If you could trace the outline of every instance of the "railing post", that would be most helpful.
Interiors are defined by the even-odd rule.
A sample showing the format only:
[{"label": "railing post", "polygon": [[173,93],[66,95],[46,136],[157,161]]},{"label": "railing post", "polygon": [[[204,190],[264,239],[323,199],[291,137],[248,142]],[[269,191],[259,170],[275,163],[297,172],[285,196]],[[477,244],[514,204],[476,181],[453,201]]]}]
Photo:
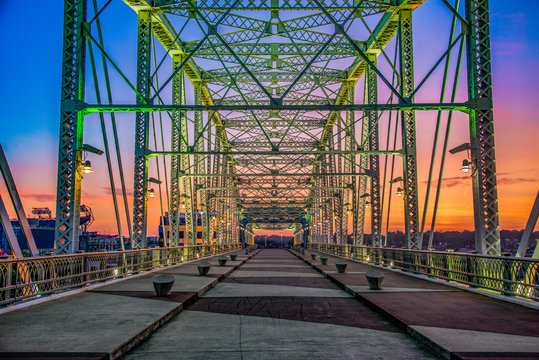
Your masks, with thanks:
[{"label": "railing post", "polygon": [[508,257],[512,254],[504,252],[503,255],[504,256],[503,263],[503,272],[502,277],[503,281],[502,290],[503,288],[502,295],[513,296],[514,294],[513,283],[512,260]]},{"label": "railing post", "polygon": [[421,267],[421,253],[417,252],[412,252],[411,254],[412,272],[416,274],[420,273]]},{"label": "railing post", "polygon": [[422,252],[418,254],[418,256],[420,259],[418,272],[422,274],[428,274],[429,266],[428,268],[429,260],[429,253],[427,252]]},{"label": "railing post", "polygon": [[[466,258],[467,274],[468,272],[467,279],[467,280],[471,287],[477,287],[475,274],[476,274],[476,266],[475,260],[477,259],[473,256],[467,256]],[[471,254],[477,253],[476,249],[475,251],[470,251]]]},{"label": "railing post", "polygon": [[449,274],[448,270],[449,266],[449,259],[447,253],[444,253],[443,257],[442,258],[442,272],[441,270],[442,275],[446,280],[449,278]]},{"label": "railing post", "polygon": [[[8,262],[6,265],[5,271],[5,275],[3,276],[2,287],[7,288],[11,287],[13,274],[12,266],[13,262]],[[11,290],[9,289],[2,292],[0,300],[5,301],[11,298]]]},{"label": "railing post", "polygon": [[374,264],[376,265],[380,265],[381,251],[381,249],[377,247],[375,247],[374,249],[373,247],[374,257]]},{"label": "railing post", "polygon": [[409,266],[408,261],[408,253],[405,249],[401,249],[401,269],[404,271],[408,271]]},{"label": "railing post", "polygon": [[435,255],[432,251],[433,250],[430,250],[427,256],[427,273],[428,277],[434,277],[435,271],[433,267],[434,267],[435,261],[434,261],[436,253]]}]

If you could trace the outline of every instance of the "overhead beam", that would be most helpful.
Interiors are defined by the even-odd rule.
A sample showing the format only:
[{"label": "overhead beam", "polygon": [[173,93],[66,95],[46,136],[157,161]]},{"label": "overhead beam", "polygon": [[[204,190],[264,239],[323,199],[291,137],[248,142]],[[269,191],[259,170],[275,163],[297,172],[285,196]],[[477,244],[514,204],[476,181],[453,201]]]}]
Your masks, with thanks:
[{"label": "overhead beam", "polygon": [[[466,113],[477,108],[476,104],[471,102],[461,103],[406,103],[384,104],[346,104],[342,103],[330,104],[303,105],[299,104],[270,104],[266,105],[262,104],[258,105],[247,104],[229,105],[194,104],[190,105],[167,105],[149,104],[145,105],[131,104],[112,105],[77,103],[73,102],[71,105],[76,111],[82,111],[87,114],[106,112],[143,112],[182,111],[195,111],[199,110],[208,111],[250,111],[254,110],[275,111],[329,111],[333,112],[344,111],[366,111],[370,110],[387,111],[409,111],[413,110],[418,111],[461,111]],[[333,127],[334,123],[329,123],[324,129]]]}]

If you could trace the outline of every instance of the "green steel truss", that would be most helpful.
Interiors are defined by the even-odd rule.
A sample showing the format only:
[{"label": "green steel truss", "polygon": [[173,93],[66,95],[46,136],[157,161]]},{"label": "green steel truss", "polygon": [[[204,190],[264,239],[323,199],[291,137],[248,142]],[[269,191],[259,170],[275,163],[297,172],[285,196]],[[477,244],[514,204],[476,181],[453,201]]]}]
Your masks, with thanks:
[{"label": "green steel truss", "polygon": [[477,102],[477,108],[470,113],[470,136],[472,148],[472,162],[474,169],[472,176],[474,192],[475,230],[476,248],[480,253],[489,254],[501,254],[499,228],[497,190],[494,141],[492,83],[491,76],[490,51],[489,16],[488,0],[471,0],[466,3],[466,20],[470,26],[467,35],[468,82],[470,98]]},{"label": "green steel truss", "polygon": [[71,106],[72,102],[78,100],[84,100],[85,58],[86,53],[85,40],[82,33],[82,25],[86,20],[86,0],[66,1],[64,9],[64,28],[62,58],[62,77],[58,168],[56,218],[55,241],[55,254],[72,253],[78,249],[78,229],[80,221],[80,205],[81,189],[80,185],[82,176],[82,154],[83,114]]},{"label": "green steel truss", "polygon": [[[134,249],[146,247],[147,198],[147,187],[148,159],[140,150],[148,147],[149,125],[149,113],[141,112],[137,112],[135,119],[135,145],[133,205],[133,238],[132,240]],[[152,34],[152,29],[151,12],[148,10],[143,10],[138,13],[137,71],[136,88],[138,95],[136,98],[137,104],[151,103],[150,94],[150,69]]]},{"label": "green steel truss", "polygon": [[[111,57],[108,43],[101,38],[100,18],[108,16],[110,2],[94,0],[89,10],[85,0],[66,0],[65,12],[57,214],[56,253],[68,253],[77,250],[82,157],[83,121],[97,113],[133,113],[135,121],[132,246],[139,249],[146,246],[149,179],[154,174],[152,158],[156,158],[158,183],[165,182],[169,230],[166,246],[175,246],[184,241],[180,236],[180,217],[185,216],[185,241],[188,245],[197,242],[197,223],[202,226],[202,243],[252,241],[254,230],[291,230],[299,242],[304,231],[295,221],[306,218],[309,241],[363,244],[369,218],[372,245],[383,246],[384,207],[391,201],[386,170],[390,161],[397,162],[397,175],[402,178],[406,248],[422,248],[419,230],[419,207],[416,112],[463,113],[470,117],[470,127],[477,249],[484,253],[500,253],[499,242],[493,126],[487,1],[466,0],[464,6],[442,2],[449,16],[462,24],[462,29],[432,60],[432,69],[419,77],[414,72],[414,13],[422,9],[423,0],[154,0],[124,0],[126,11],[134,10],[138,17],[135,80],[127,75],[126,60]],[[85,96],[85,61],[87,45],[99,52],[133,94],[133,103],[109,99],[108,103],[96,102]],[[466,41],[468,97],[433,103],[430,96],[422,96],[426,84],[444,61],[448,64],[453,48]],[[160,132],[168,140],[159,145],[155,135]],[[291,220],[270,224],[254,220]],[[242,219],[253,220],[245,227],[240,226]],[[444,79],[443,87],[457,87]]]}]

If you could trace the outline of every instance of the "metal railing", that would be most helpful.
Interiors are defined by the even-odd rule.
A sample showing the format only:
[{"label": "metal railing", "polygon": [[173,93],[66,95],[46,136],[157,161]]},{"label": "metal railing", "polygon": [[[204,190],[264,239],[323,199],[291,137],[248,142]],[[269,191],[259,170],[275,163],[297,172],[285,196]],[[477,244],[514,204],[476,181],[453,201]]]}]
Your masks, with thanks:
[{"label": "metal railing", "polygon": [[195,259],[211,256],[241,248],[241,243],[219,244],[146,249],[125,251],[99,252],[15,259],[0,260],[0,305],[6,305],[23,300],[60,292],[112,279],[116,279],[168,266],[180,264]]},{"label": "metal railing", "polygon": [[506,295],[526,298],[539,301],[539,259],[521,258],[460,253],[414,250],[391,248],[382,248],[365,246],[343,245],[323,243],[309,243],[308,247],[313,250],[357,260],[361,262],[402,270],[403,271],[467,285],[471,287],[490,290]]}]

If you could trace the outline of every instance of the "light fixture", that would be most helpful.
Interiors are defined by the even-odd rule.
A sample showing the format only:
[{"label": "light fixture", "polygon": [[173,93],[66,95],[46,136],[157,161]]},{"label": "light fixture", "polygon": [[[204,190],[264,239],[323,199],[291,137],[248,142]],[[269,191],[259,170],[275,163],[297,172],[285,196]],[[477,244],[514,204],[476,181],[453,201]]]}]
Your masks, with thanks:
[{"label": "light fixture", "polygon": [[469,172],[471,168],[470,163],[467,159],[464,159],[462,163],[462,168],[459,170],[465,173]]},{"label": "light fixture", "polygon": [[88,174],[94,172],[94,171],[91,167],[91,162],[88,160],[86,160],[86,161],[82,163],[82,172],[86,174]]},{"label": "light fixture", "polygon": [[398,188],[397,189],[396,195],[398,196],[402,196],[404,191],[403,188],[400,187]]},{"label": "light fixture", "polygon": [[364,205],[365,208],[369,208],[370,206],[370,202],[366,201]]},{"label": "light fixture", "polygon": [[153,188],[152,188],[148,190],[148,195],[149,197],[153,197],[155,196],[155,192]]}]

